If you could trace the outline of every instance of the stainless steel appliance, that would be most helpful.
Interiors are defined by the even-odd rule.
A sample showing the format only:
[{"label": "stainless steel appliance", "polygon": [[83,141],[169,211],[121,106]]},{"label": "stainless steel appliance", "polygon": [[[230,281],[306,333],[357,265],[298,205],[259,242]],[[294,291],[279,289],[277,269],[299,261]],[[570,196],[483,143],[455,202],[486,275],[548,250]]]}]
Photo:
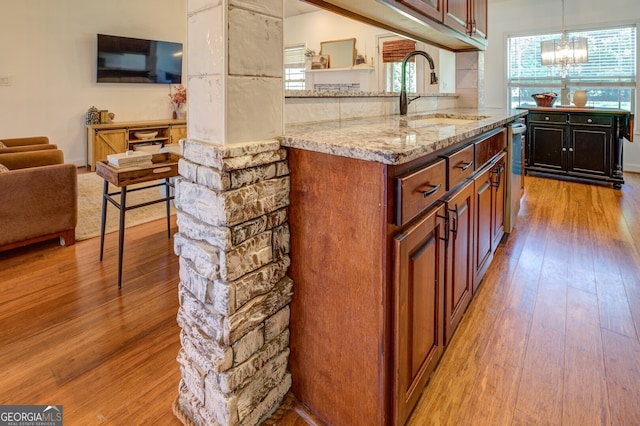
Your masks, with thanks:
[{"label": "stainless steel appliance", "polygon": [[513,230],[519,211],[524,175],[523,152],[523,137],[526,130],[526,126],[523,119],[518,119],[507,125],[507,168],[508,172],[506,182],[507,199],[505,205],[505,232],[509,233]]}]

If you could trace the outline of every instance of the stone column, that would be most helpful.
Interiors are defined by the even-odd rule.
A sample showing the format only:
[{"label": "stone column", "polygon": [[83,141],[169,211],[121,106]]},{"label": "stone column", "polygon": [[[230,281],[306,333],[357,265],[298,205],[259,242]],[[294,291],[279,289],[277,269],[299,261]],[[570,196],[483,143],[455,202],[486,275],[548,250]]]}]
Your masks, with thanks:
[{"label": "stone column", "polygon": [[179,232],[175,237],[175,250],[180,259],[179,309],[178,316],[182,347],[178,355],[181,377],[174,413],[184,424],[211,425],[257,425],[277,409],[291,385],[291,377],[287,369],[289,350],[289,305],[294,285],[286,275],[289,264],[289,230],[287,222],[287,207],[289,203],[289,171],[284,150],[276,138],[283,134],[283,0],[188,0],[188,35],[187,42],[188,138],[184,140],[175,191]]},{"label": "stone column", "polygon": [[476,108],[483,108],[485,104],[485,97],[484,52],[464,52],[456,53],[456,88],[455,92],[459,95],[457,107]]}]

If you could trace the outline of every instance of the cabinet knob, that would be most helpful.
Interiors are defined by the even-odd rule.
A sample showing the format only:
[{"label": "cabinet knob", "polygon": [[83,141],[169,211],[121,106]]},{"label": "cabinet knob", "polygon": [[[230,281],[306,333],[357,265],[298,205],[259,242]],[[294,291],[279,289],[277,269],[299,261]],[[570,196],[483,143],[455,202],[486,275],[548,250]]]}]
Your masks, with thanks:
[{"label": "cabinet knob", "polygon": [[587,120],[588,123],[592,123],[594,121],[590,118],[588,119]]},{"label": "cabinet knob", "polygon": [[545,120],[548,121],[549,121],[550,118],[547,116],[545,116]]},{"label": "cabinet knob", "polygon": [[568,151],[567,150],[567,149],[563,147],[562,150],[564,152]]},{"label": "cabinet knob", "polygon": [[573,148],[569,148],[569,151],[572,152],[573,152]]}]

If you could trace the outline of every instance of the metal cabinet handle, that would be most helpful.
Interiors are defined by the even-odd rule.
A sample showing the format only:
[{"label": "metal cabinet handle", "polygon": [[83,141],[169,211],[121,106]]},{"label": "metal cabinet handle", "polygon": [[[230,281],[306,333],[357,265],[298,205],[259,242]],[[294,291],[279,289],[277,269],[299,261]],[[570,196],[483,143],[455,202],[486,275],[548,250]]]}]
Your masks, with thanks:
[{"label": "metal cabinet handle", "polygon": [[497,166],[493,171],[495,174],[497,178],[495,183],[493,183],[493,186],[497,188],[500,186],[501,178],[501,176],[504,170],[504,165],[500,164],[502,165]]},{"label": "metal cabinet handle", "polygon": [[452,211],[450,208],[450,212],[454,215],[453,219],[449,220],[452,222],[452,226],[450,230],[453,234],[457,233],[458,229],[458,218],[459,216],[458,211],[458,206],[456,202],[454,209]]},{"label": "metal cabinet handle", "polygon": [[462,165],[458,165],[457,167],[461,169],[463,171],[467,170],[469,168],[473,165],[473,160],[472,162],[466,163],[462,162]]},{"label": "metal cabinet handle", "polygon": [[444,221],[444,230],[446,230],[440,234],[443,235],[439,238],[444,241],[446,242],[444,243],[448,243],[449,239],[449,234],[447,230],[449,229],[449,219],[446,213],[446,211],[444,216],[437,214],[436,216]]},{"label": "metal cabinet handle", "polygon": [[[433,194],[440,189],[440,188],[442,184],[440,183],[436,185],[427,184],[424,186],[420,187],[416,189],[418,192],[422,193],[425,198]],[[428,188],[430,189],[425,189]]]}]

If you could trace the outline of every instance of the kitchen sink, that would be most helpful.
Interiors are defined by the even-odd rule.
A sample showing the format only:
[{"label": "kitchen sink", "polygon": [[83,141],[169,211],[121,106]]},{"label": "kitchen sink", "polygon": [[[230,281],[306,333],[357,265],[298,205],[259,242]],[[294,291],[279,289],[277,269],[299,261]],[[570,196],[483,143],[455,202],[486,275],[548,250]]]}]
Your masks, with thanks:
[{"label": "kitchen sink", "polygon": [[421,114],[423,115],[409,116],[405,117],[404,119],[407,124],[434,125],[462,125],[471,124],[490,117],[486,116],[478,115],[452,114]]}]

